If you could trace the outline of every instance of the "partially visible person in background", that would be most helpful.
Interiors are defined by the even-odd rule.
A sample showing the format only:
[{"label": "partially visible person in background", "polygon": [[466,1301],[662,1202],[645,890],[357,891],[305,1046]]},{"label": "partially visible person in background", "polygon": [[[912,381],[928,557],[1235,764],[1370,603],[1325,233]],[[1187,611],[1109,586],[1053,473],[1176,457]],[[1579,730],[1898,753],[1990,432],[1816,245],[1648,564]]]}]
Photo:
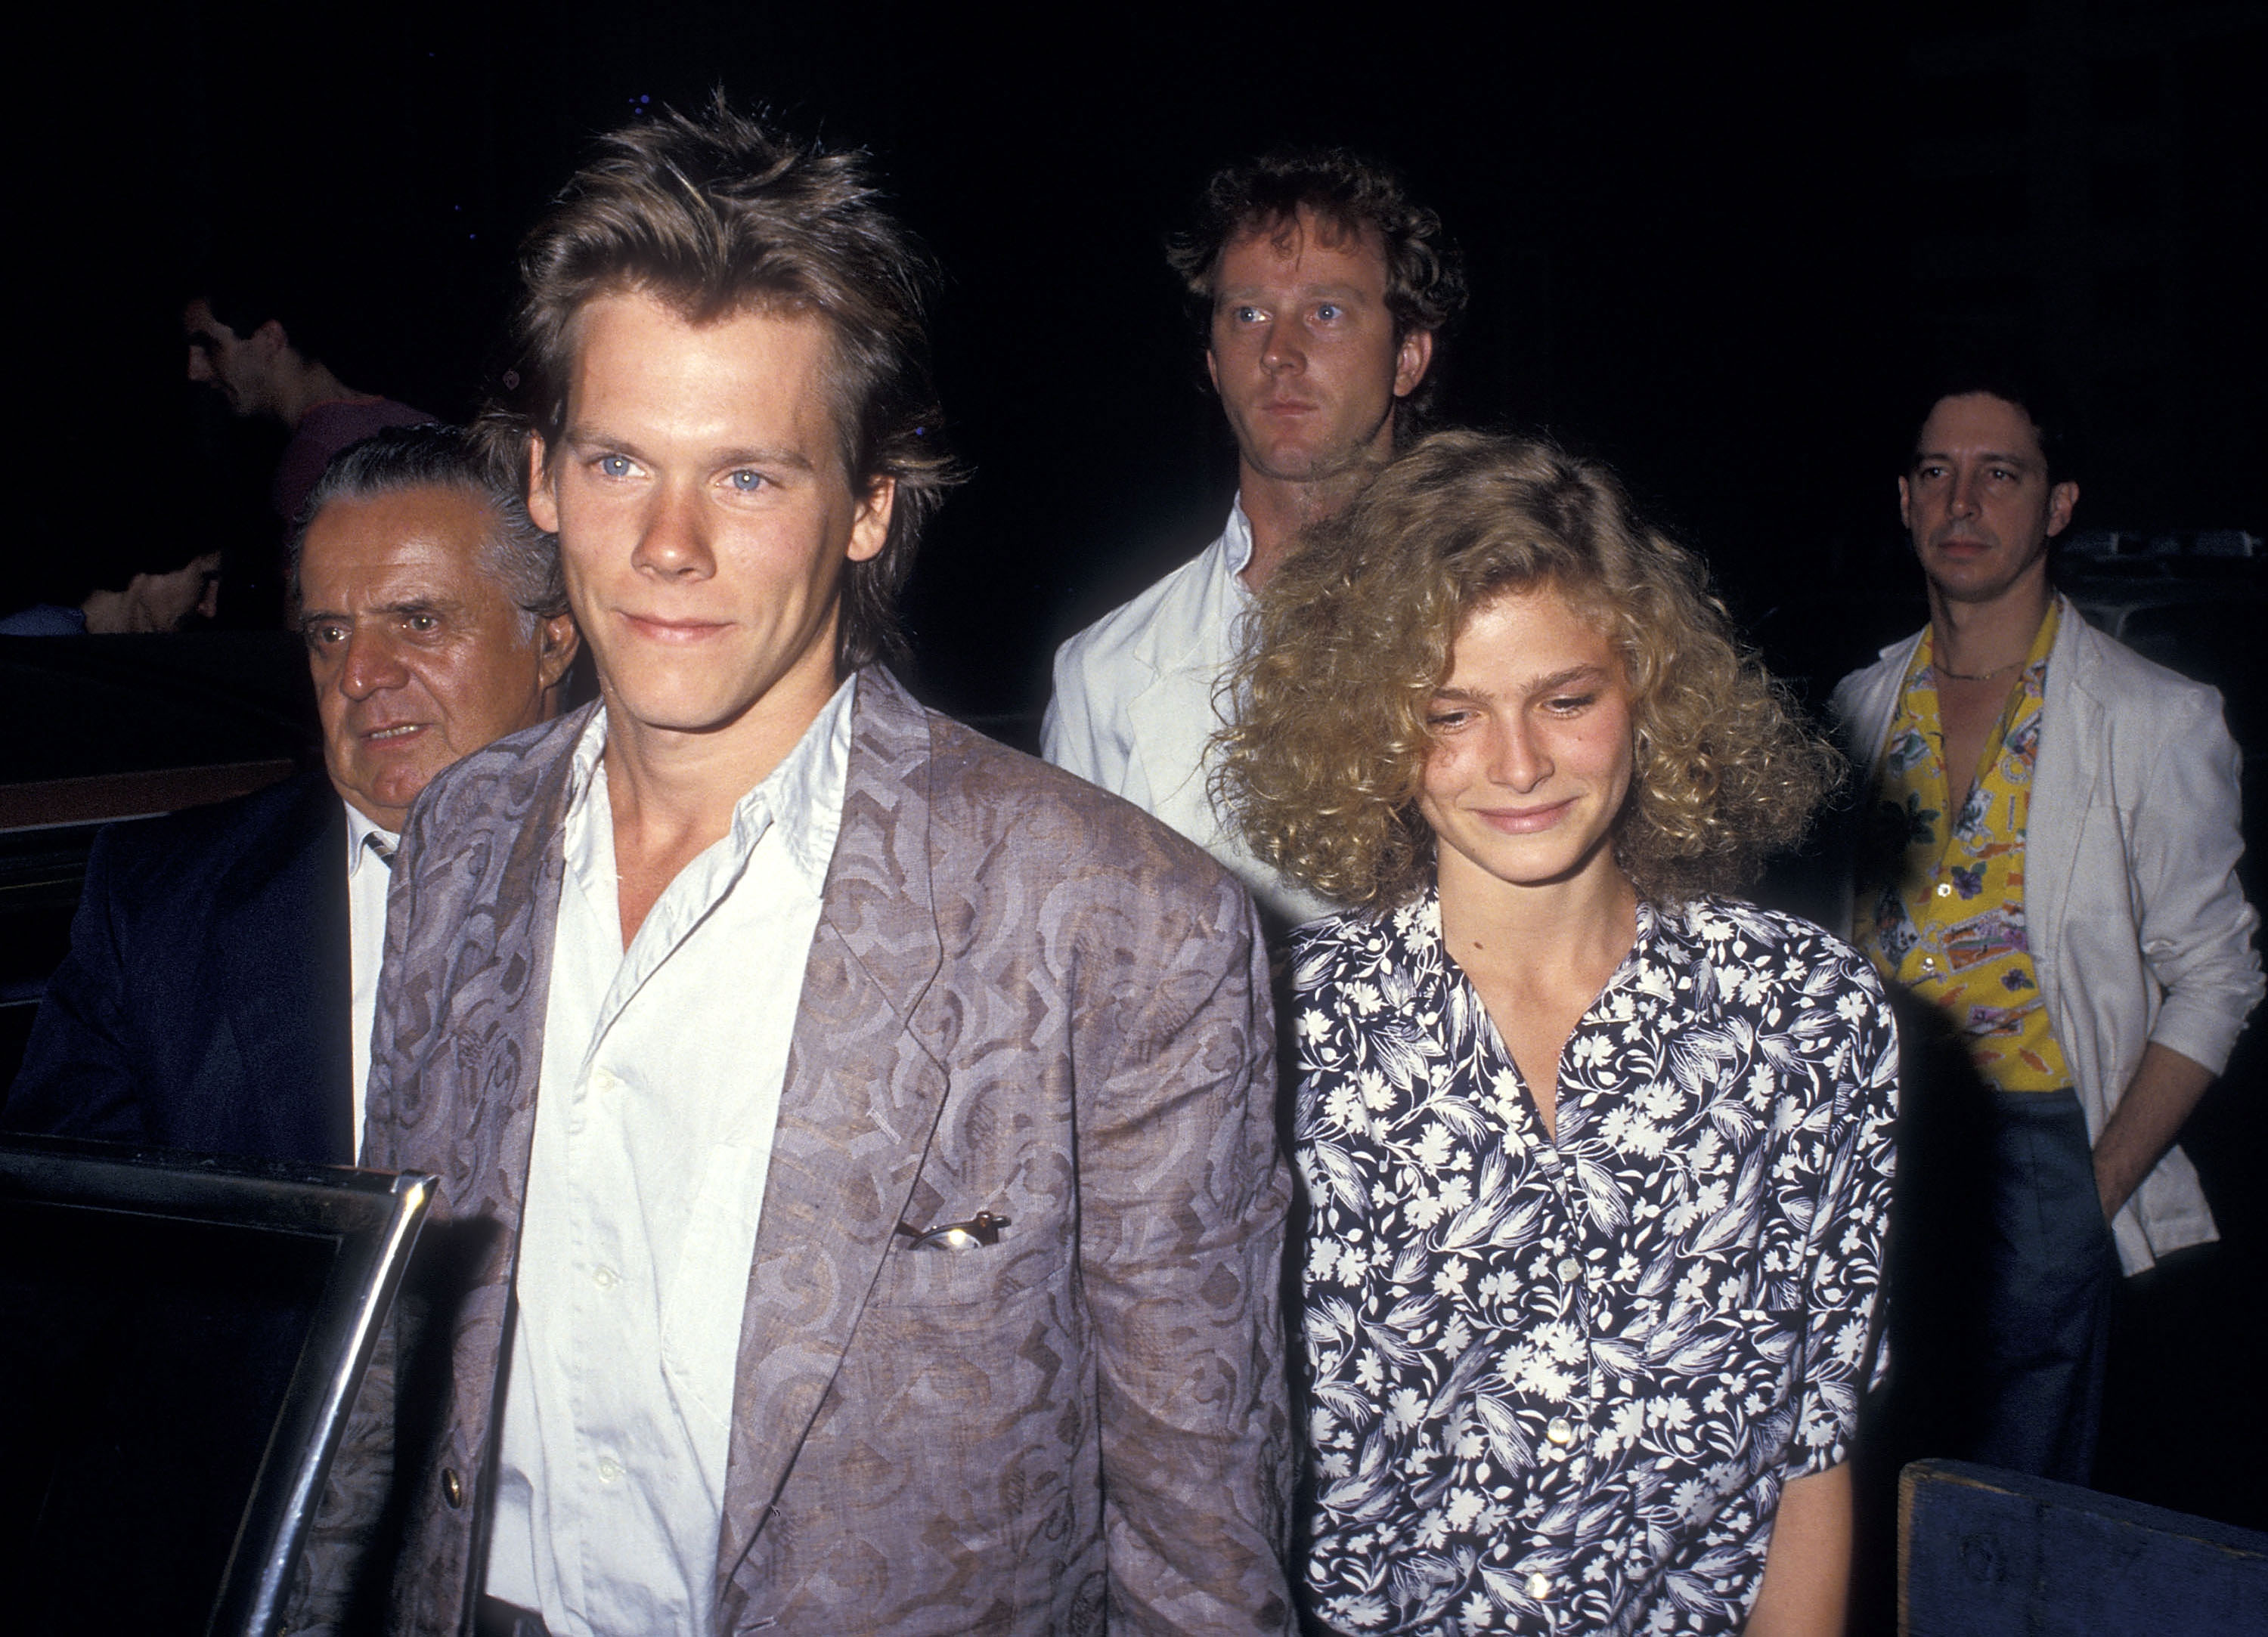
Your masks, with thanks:
[{"label": "partially visible person in background", "polygon": [[306,309],[314,305],[272,271],[216,270],[184,305],[183,325],[188,345],[188,379],[211,386],[237,416],[270,416],[291,431],[271,485],[271,503],[276,518],[287,526],[297,522],[306,497],[333,456],[384,428],[433,421],[427,412],[346,385],[322,356],[320,333]]},{"label": "partially visible person in background", "polygon": [[1908,1151],[1930,1155],[1927,1208],[1903,1212],[1899,1338],[1904,1457],[1942,1454],[2084,1486],[2092,1480],[2116,1281],[2218,1235],[2197,1171],[2174,1139],[2227,1062],[2263,989],[2254,911],[2242,885],[2241,760],[2216,692],[2161,667],[2094,628],[2053,584],[2053,542],[2069,525],[2080,490],[2055,394],[2024,362],[1980,357],[1943,372],[1919,393],[1897,497],[1927,592],[1929,623],[1840,681],[1830,705],[1865,789],[1847,929],[1887,979],[1918,1002],[1911,1037],[1943,1038],[1908,1121]]},{"label": "partially visible person in background", "polygon": [[1842,1630],[1853,1533],[1848,1450],[1870,1377],[1891,1170],[1897,1044],[1881,984],[1862,955],[1815,926],[1727,896],[1803,830],[1832,763],[1733,636],[1697,561],[1634,517],[1611,473],[1543,444],[1447,432],[1418,443],[1285,565],[1259,600],[1256,650],[1236,672],[1241,718],[1226,735],[1222,791],[1259,858],[1352,910],[1292,934],[1298,1160],[1312,1199],[1303,1319],[1314,1511],[1304,1562],[1309,1612],[1329,1631],[1440,1633],[1498,1629],[1826,1635]]},{"label": "partially visible person in background", "polygon": [[82,540],[53,562],[39,565],[48,582],[48,595],[0,618],[0,636],[62,636],[179,631],[197,620],[211,620],[217,609],[222,552],[195,532],[157,531],[135,534],[106,547]]},{"label": "partially visible person in background", "polygon": [[1337,907],[1258,863],[1211,803],[1209,741],[1221,723],[1215,695],[1243,642],[1254,597],[1298,546],[1301,528],[1344,505],[1427,412],[1439,337],[1461,314],[1466,294],[1460,262],[1436,213],[1412,199],[1394,171],[1341,150],[1280,152],[1225,168],[1208,181],[1192,230],[1172,241],[1167,256],[1199,324],[1207,371],[1239,449],[1239,489],[1222,534],[1207,550],[1061,645],[1042,734],[1046,759],[1132,802],[1207,849],[1254,893],[1275,933]]},{"label": "partially visible person in background", "polygon": [[[435,421],[426,410],[349,385],[385,370],[384,338],[371,339],[372,322],[352,311],[352,292],[298,275],[299,255],[289,247],[239,246],[232,255],[207,268],[181,310],[188,380],[206,386],[235,419],[239,430],[228,433],[225,422],[204,427],[207,503],[226,508],[228,538],[221,620],[235,628],[270,628],[288,618],[283,551],[319,476],[336,453],[385,428]],[[250,483],[262,479],[273,524],[263,527]],[[254,422],[284,430],[280,451],[252,431]]]}]

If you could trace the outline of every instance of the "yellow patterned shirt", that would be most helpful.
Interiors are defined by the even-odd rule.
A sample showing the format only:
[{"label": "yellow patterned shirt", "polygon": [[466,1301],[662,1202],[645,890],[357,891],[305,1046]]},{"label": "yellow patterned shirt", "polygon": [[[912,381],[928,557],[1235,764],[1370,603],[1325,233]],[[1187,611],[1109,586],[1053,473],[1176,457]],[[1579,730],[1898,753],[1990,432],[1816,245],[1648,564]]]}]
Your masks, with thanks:
[{"label": "yellow patterned shirt", "polygon": [[2070,1086],[2071,1075],[2051,1028],[2029,950],[2024,915],[2024,844],[2049,657],[2059,620],[2051,604],[1983,757],[1981,771],[1958,812],[1952,815],[1933,664],[1933,633],[1925,633],[1906,677],[1878,772],[1874,819],[1861,855],[1852,936],[1886,976],[1937,1007],[1966,1039],[1978,1071],[1999,1090],[2043,1092]]}]

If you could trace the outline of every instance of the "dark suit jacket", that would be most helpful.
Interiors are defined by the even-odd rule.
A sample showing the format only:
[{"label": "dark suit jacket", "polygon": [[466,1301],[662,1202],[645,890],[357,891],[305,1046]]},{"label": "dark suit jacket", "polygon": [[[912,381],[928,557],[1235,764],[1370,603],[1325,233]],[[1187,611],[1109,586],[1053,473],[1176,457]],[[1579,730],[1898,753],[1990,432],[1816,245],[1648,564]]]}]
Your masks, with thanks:
[{"label": "dark suit jacket", "polygon": [[[749,1277],[717,1570],[719,1633],[939,1634],[1195,1632],[1285,1632],[1291,1619],[1282,1558],[1292,1450],[1276,1294],[1289,1181],[1275,1145],[1264,953],[1247,894],[1199,850],[1123,802],[924,710],[884,673],[859,674],[843,817],[806,973]],[[383,1337],[318,1521],[291,1625],[325,1625],[392,1490],[401,1543],[387,1624],[395,1633],[462,1633],[483,1574],[515,1251],[536,1107],[571,752],[587,711],[470,756],[436,782],[412,817],[394,884],[370,1094],[370,1164],[436,1172],[442,1192],[418,1250],[458,1269],[453,1290]],[[983,1209],[1012,1221],[992,1248],[917,1251],[894,1228],[965,1220]],[[438,1414],[413,1384],[438,1354]]]},{"label": "dark suit jacket", "polygon": [[93,847],[67,958],[51,978],[0,1126],[222,1153],[335,1164],[352,1163],[350,959],[343,806],[320,770],[246,797],[102,831]]}]

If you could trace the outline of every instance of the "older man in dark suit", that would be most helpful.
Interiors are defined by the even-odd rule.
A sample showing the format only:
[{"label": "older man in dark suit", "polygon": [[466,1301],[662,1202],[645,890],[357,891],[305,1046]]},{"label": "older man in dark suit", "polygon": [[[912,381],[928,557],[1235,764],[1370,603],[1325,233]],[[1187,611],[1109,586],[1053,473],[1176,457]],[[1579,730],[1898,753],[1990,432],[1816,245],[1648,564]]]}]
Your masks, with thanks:
[{"label": "older man in dark suit", "polygon": [[265,1157],[349,1164],[356,1156],[392,848],[409,804],[438,769],[495,737],[549,718],[577,644],[552,546],[526,518],[515,472],[457,428],[431,425],[386,431],[335,459],[313,492],[294,551],[294,583],[324,732],[326,767],[250,796],[102,832],[94,847],[67,958],[52,978],[0,1122],[9,1127]]},{"label": "older man in dark suit", "polygon": [[[921,264],[851,157],[780,142],[720,106],[697,121],[671,115],[611,136],[529,243],[519,337],[530,378],[531,513],[559,535],[571,602],[599,664],[600,706],[470,758],[439,780],[407,828],[390,922],[369,1123],[372,1161],[438,1172],[443,1197],[419,1253],[440,1252],[373,1365],[312,1548],[296,1622],[320,1626],[374,1577],[394,1632],[1049,1633],[1288,1631],[1282,1555],[1290,1438],[1275,1298],[1289,1185],[1273,1143],[1265,971],[1250,900],[1209,858],[1125,804],[924,710],[881,666],[918,522],[945,486],[918,308]],[[390,1574],[355,1567],[391,1498]],[[445,1383],[438,1407],[417,1405],[416,1380]]]}]

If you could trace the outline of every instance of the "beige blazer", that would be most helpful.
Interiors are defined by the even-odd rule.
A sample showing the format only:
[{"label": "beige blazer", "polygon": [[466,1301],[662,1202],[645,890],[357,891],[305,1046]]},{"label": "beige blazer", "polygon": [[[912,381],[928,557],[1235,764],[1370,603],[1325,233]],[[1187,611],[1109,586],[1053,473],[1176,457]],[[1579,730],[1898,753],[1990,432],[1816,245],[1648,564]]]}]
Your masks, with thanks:
[{"label": "beige blazer", "polygon": [[[2260,958],[2252,944],[2258,917],[2245,899],[2235,870],[2241,853],[2239,753],[2224,723],[2219,694],[2149,661],[2091,627],[2066,598],[2050,658],[2025,850],[2025,915],[2029,943],[2053,1031],[2073,1074],[2091,1138],[2098,1136],[2154,1039],[2219,1074],[2262,990]],[[2216,1237],[2195,1168],[2178,1147],[2170,1148],[2112,1222],[2124,1271],[2139,1273],[2171,1251]],[[1888,738],[1900,686],[1921,638],[1918,632],[1837,685],[1830,707],[1858,767],[1872,776]],[[1849,934],[1847,896],[1838,932]]]},{"label": "beige blazer", "polygon": [[[1261,944],[1247,895],[1203,854],[1125,804],[922,709],[885,673],[858,676],[844,813],[807,967],[749,1280],[717,1571],[720,1633],[920,1633],[1288,1631],[1283,1556],[1292,1457],[1276,1296],[1290,1185],[1273,1139],[1270,1028]],[[516,1243],[535,1109],[568,767],[585,712],[477,752],[438,780],[413,814],[396,870],[370,1095],[368,1164],[436,1171],[442,1196],[350,1426],[303,1572],[295,1626],[329,1625],[354,1603],[401,1633],[468,1632],[484,1563]],[[992,1248],[917,1251],[894,1230],[969,1218],[983,1209],[1012,1222]]]}]

